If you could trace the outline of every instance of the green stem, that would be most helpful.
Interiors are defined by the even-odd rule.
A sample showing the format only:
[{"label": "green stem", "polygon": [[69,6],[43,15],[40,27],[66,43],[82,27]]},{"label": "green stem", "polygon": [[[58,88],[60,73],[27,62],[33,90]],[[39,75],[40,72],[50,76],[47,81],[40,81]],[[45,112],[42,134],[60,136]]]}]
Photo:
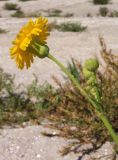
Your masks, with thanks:
[{"label": "green stem", "polygon": [[95,109],[96,112],[98,117],[100,118],[108,130],[110,135],[111,135],[113,139],[117,146],[118,148],[118,137],[112,127],[110,123],[106,117],[104,113],[101,109],[102,108],[101,104],[96,103],[92,98],[91,100],[91,98],[81,86],[71,73],[67,70],[65,66],[54,57],[50,54],[48,54],[48,58],[55,62],[61,69],[69,78],[73,83],[75,86],[80,92],[90,103]]}]

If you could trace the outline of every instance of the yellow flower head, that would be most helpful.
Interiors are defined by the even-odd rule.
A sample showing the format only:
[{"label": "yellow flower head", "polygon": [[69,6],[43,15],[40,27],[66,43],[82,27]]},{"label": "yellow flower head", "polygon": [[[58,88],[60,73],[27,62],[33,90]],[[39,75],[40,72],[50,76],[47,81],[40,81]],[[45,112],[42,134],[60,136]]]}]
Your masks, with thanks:
[{"label": "yellow flower head", "polygon": [[46,43],[47,36],[49,35],[48,28],[48,20],[45,18],[40,17],[34,21],[32,19],[21,29],[19,33],[16,37],[16,38],[13,42],[13,46],[10,50],[10,54],[12,59],[15,59],[16,63],[18,67],[18,68],[23,69],[26,65],[26,68],[29,68],[31,64],[32,63],[33,63],[34,56],[36,56],[35,51],[32,46],[36,43],[37,44],[45,45]]}]

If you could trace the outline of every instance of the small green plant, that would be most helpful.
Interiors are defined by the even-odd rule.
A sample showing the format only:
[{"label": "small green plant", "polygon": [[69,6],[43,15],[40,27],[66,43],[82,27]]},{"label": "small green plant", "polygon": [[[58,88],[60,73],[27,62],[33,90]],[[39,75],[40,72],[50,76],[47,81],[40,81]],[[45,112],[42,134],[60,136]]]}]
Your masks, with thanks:
[{"label": "small green plant", "polygon": [[49,11],[48,16],[49,17],[60,17],[62,15],[60,15],[62,11],[58,9],[56,9]]},{"label": "small green plant", "polygon": [[49,27],[49,31],[51,31],[55,29],[58,29],[58,25],[56,21],[54,21],[48,24],[50,25],[47,27]]},{"label": "small green plant", "polygon": [[25,15],[23,11],[19,9],[19,11],[18,9],[15,13],[11,14],[12,17],[16,17],[21,18],[25,17]]},{"label": "small green plant", "polygon": [[87,13],[86,17],[87,16],[88,17],[92,17],[92,14],[91,13]]},{"label": "small green plant", "polygon": [[72,13],[67,13],[61,16],[65,17],[73,17],[75,15]]},{"label": "small green plant", "polygon": [[115,10],[111,12],[109,16],[112,17],[118,17],[118,11],[115,11]]},{"label": "small green plant", "polygon": [[29,13],[25,14],[25,17],[40,17],[41,15],[41,13],[31,12],[33,13]]},{"label": "small green plant", "polygon": [[[9,74],[5,73],[0,67],[0,127],[4,125],[18,124],[22,125],[22,123],[27,121],[31,121],[34,123],[40,123],[40,120],[42,120],[44,115],[46,116],[46,113],[48,116],[50,110],[52,109],[51,106],[54,107],[55,102],[51,99],[52,96],[56,97],[57,92],[55,90],[51,85],[47,84],[40,86],[42,85],[38,85],[37,80],[35,79],[26,91],[22,91],[20,92],[18,91],[20,86],[18,87],[17,88],[14,84],[14,77]],[[35,87],[37,86],[38,88]]]},{"label": "small green plant", "polygon": [[66,23],[65,21],[63,24],[62,22],[59,26],[58,24],[58,30],[65,32],[67,31],[74,32],[81,32],[86,30],[87,28],[87,26],[82,26],[82,24],[78,22],[68,22]]},{"label": "small green plant", "polygon": [[80,72],[79,72],[77,67],[73,58],[71,58],[71,64],[69,61],[68,65],[68,69],[70,72],[74,77],[75,78],[76,78],[79,83],[80,79],[79,81],[80,76]]},{"label": "small green plant", "polygon": [[0,34],[5,33],[9,32],[8,31],[4,29],[0,28]]},{"label": "small green plant", "polygon": [[109,0],[93,0],[93,3],[96,4],[103,4],[101,5],[107,4],[111,1]]},{"label": "small green plant", "polygon": [[104,17],[108,15],[109,11],[109,9],[105,7],[100,7],[99,12],[100,15]]},{"label": "small green plant", "polygon": [[5,3],[4,8],[4,9],[9,10],[18,10],[19,8],[17,4],[13,3]]}]

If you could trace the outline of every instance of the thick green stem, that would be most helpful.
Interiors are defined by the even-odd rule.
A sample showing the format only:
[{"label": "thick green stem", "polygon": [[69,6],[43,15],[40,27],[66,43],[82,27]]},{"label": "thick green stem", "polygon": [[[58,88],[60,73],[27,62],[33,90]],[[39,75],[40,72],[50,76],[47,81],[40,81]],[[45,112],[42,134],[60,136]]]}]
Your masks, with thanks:
[{"label": "thick green stem", "polygon": [[[111,135],[114,141],[117,144],[117,147],[118,147],[118,137],[114,131],[111,124],[109,122],[107,118],[103,113],[98,113],[97,115],[98,115],[98,117],[100,118],[106,127],[108,129],[109,133]],[[118,149],[118,148],[117,148]]]},{"label": "thick green stem", "polygon": [[95,109],[95,111],[97,114],[97,115],[102,121],[106,127],[108,129],[109,133],[112,137],[118,148],[118,137],[112,127],[105,115],[101,109],[102,108],[101,104],[99,104],[92,99],[91,98],[81,86],[71,73],[67,70],[65,66],[54,57],[50,54],[48,54],[48,58],[55,62],[61,69],[69,78],[73,83],[75,86],[80,92],[90,103]]}]

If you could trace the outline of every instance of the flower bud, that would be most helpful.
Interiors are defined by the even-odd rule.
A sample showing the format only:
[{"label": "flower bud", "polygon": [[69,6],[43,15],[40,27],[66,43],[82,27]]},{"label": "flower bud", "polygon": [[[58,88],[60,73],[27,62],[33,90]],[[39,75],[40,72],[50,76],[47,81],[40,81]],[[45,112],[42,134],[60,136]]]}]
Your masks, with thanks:
[{"label": "flower bud", "polygon": [[32,45],[33,51],[34,54],[40,58],[44,58],[48,56],[49,52],[49,49],[47,45],[43,44],[36,43]]},{"label": "flower bud", "polygon": [[85,78],[88,79],[89,79],[89,78],[94,76],[94,73],[88,70],[84,67],[83,68],[83,73]]},{"label": "flower bud", "polygon": [[44,58],[47,57],[49,53],[49,49],[47,45],[40,45],[38,54],[36,55],[40,58]]},{"label": "flower bud", "polygon": [[92,71],[96,71],[98,69],[99,65],[99,64],[98,60],[94,58],[89,58],[91,59],[86,60],[84,66],[87,70]]}]

